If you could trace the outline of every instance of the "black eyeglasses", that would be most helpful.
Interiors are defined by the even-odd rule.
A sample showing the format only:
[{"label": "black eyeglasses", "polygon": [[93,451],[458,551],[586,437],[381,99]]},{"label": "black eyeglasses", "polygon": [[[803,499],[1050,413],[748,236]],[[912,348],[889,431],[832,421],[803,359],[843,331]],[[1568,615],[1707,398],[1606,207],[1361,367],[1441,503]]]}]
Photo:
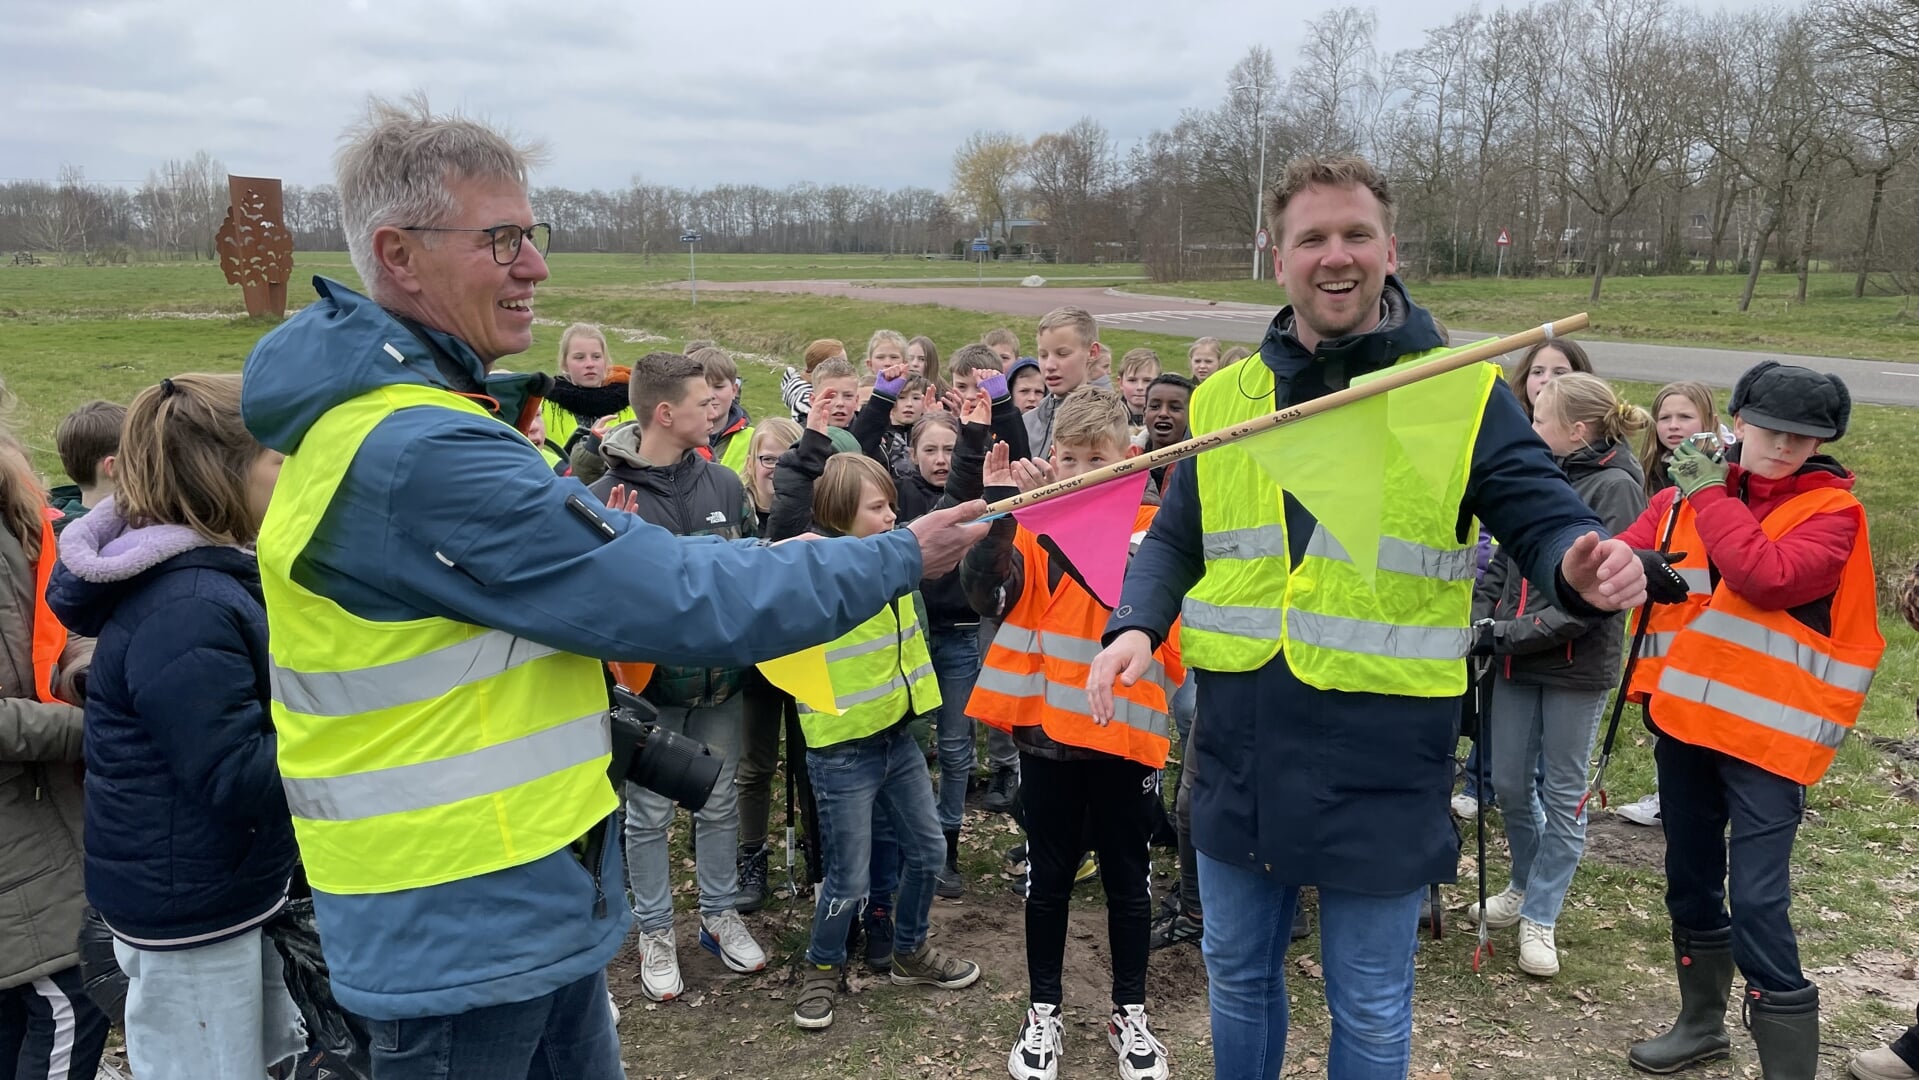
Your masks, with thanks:
[{"label": "black eyeglasses", "polygon": [[536,223],[530,226],[507,224],[486,228],[461,228],[414,226],[400,227],[408,231],[451,232],[473,232],[486,234],[490,239],[494,260],[501,266],[510,266],[518,259],[523,241],[530,239],[536,251],[543,255],[549,250],[551,227],[548,223]]},{"label": "black eyeglasses", "polygon": [[773,468],[777,466],[779,461],[779,455],[761,454],[756,456],[758,464],[766,468]]}]

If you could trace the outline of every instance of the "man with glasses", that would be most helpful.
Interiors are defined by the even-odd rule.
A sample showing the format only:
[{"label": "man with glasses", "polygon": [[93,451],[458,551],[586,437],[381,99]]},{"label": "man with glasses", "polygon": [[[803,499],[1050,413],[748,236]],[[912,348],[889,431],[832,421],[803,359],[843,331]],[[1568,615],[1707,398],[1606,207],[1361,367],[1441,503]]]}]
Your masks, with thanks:
[{"label": "man with glasses", "polygon": [[547,276],[545,226],[534,223],[527,195],[528,154],[481,124],[375,100],[336,158],[350,254],[368,295],[316,278],[317,301],[259,342],[244,367],[243,416],[256,439],[288,456],[257,547],[274,651],[271,687],[278,755],[337,1000],[368,1023],[375,1076],[613,1080],[624,1075],[604,973],[631,925],[611,782],[603,661],[739,667],[809,647],[848,631],[931,574],[947,571],[983,532],[976,503],[885,536],[768,547],[710,537],[676,537],[618,508],[606,510],[577,481],[556,477],[512,422],[530,410],[500,407],[486,380],[493,363],[530,347],[535,289]]}]

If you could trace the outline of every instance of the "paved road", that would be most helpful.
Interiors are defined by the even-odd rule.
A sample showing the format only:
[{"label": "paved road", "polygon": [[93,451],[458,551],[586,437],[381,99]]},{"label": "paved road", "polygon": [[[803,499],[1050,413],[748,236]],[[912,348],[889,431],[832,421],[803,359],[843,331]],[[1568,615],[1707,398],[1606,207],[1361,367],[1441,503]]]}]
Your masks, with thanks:
[{"label": "paved road", "polygon": [[[1073,304],[1089,310],[1103,326],[1190,338],[1213,336],[1227,341],[1255,343],[1262,339],[1273,310],[1251,306],[1129,294],[1119,289],[1075,288],[861,286],[837,281],[720,282],[701,287],[717,291],[755,291],[838,296],[889,304],[933,304],[967,310],[1006,314],[1022,322],[1034,320],[1056,307]],[[1767,358],[1841,375],[1858,401],[1919,408],[1919,364],[1581,339],[1600,371],[1609,377],[1656,383],[1688,378],[1729,389],[1744,370]],[[1460,330],[1452,334],[1456,344],[1489,338],[1490,333]]]}]

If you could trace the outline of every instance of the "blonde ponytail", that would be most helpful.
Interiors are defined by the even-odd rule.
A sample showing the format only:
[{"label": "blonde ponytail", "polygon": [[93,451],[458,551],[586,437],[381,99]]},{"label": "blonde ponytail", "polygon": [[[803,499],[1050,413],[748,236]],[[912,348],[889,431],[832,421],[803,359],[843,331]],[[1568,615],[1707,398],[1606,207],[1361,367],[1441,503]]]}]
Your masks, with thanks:
[{"label": "blonde ponytail", "polygon": [[1579,423],[1587,424],[1592,444],[1623,442],[1628,436],[1651,427],[1652,418],[1645,409],[1619,398],[1610,383],[1591,374],[1575,372],[1554,378],[1541,389],[1535,408],[1542,409],[1568,429]]}]

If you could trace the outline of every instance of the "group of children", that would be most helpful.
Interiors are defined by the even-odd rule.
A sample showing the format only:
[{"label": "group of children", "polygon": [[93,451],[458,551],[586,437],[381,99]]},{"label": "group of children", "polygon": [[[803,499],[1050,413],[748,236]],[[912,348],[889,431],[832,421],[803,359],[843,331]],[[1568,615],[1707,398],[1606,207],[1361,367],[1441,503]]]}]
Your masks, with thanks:
[{"label": "group of children", "polygon": [[[655,669],[636,690],[659,712],[659,723],[705,742],[728,761],[713,796],[693,819],[702,944],[735,972],[761,969],[766,957],[738,916],[765,904],[769,786],[786,709],[796,711],[822,866],[794,1023],[805,1030],[829,1027],[859,940],[867,966],[898,984],[961,988],[978,979],[978,963],[945,954],[928,939],[933,898],[963,896],[958,844],[975,763],[976,726],[985,727],[993,774],[985,805],[1015,812],[1023,823],[1030,1010],[1008,1058],[1015,1077],[1054,1077],[1061,1048],[1061,981],[1069,891],[1096,861],[1106,886],[1114,970],[1108,1035],[1125,1077],[1166,1076],[1165,1053],[1145,1015],[1145,961],[1153,936],[1148,849],[1163,817],[1159,777],[1170,748],[1175,699],[1185,682],[1176,635],[1163,645],[1154,677],[1122,691],[1122,722],[1105,728],[1090,720],[1084,681],[1108,613],[1055,545],[1003,518],[963,563],[823,648],[836,713],[793,702],[754,669]],[[602,461],[592,491],[675,532],[782,541],[806,534],[869,537],[950,505],[1010,494],[1184,439],[1192,379],[1160,371],[1156,355],[1136,350],[1114,371],[1090,314],[1064,308],[1039,321],[1035,359],[1020,358],[1018,338],[1004,329],[955,351],[943,368],[934,342],[878,330],[857,367],[837,340],[814,341],[781,388],[795,419],[746,420],[736,407],[737,373],[717,350],[648,354],[627,370],[573,361],[582,327],[562,347],[561,376],[625,387],[631,422],[587,414],[612,402],[548,419],[546,435],[571,430],[551,459],[584,478]],[[628,856],[645,994],[663,1000],[682,992],[672,926],[665,830],[671,803],[634,788],[627,797]],[[930,720],[937,784],[913,727]],[[1154,510],[1144,505],[1134,527],[1145,530]],[[1194,353],[1218,363],[1217,342]]]},{"label": "group of children", "polygon": [[[1053,1078],[1062,1052],[1062,972],[1070,891],[1096,864],[1106,891],[1112,983],[1107,1032],[1123,1078],[1167,1076],[1166,1052],[1147,1022],[1144,979],[1149,948],[1198,939],[1203,923],[1180,783],[1180,896],[1155,920],[1147,879],[1173,731],[1188,741],[1195,720],[1176,627],[1136,685],[1117,688],[1113,723],[1092,720],[1085,684],[1110,612],[1054,540],[1001,517],[962,563],[823,647],[834,709],[796,703],[755,668],[659,668],[613,676],[647,701],[662,726],[706,743],[724,763],[713,794],[693,819],[700,944],[736,973],[763,970],[768,958],[741,917],[768,903],[768,818],[783,729],[800,737],[822,868],[793,1022],[804,1030],[829,1027],[854,952],[896,984],[958,989],[978,980],[979,964],[943,953],[929,938],[932,900],[964,894],[957,856],[978,725],[986,727],[993,778],[986,803],[1021,820],[1029,1007],[1007,1057],[1014,1078]],[[77,806],[61,782],[85,749],[87,891],[116,936],[115,961],[129,979],[122,1022],[135,1071],[161,1077],[181,1063],[280,1061],[303,1035],[262,926],[283,907],[296,860],[268,717],[265,623],[252,551],[280,460],[240,426],[237,376],[180,376],[144,391],[130,408],[91,402],[63,421],[56,440],[73,486],[50,507],[16,441],[0,438],[0,551],[17,598],[0,631],[13,666],[0,715],[25,761],[0,760],[0,780],[50,794],[0,835],[11,866],[23,836],[47,871],[33,917],[62,923],[38,939],[62,940],[81,903]],[[1851,401],[1837,378],[1768,362],[1734,387],[1725,431],[1706,387],[1680,382],[1661,389],[1650,413],[1620,399],[1573,342],[1535,348],[1514,370],[1511,387],[1581,496],[1633,547],[1662,552],[1629,694],[1645,705],[1661,781],[1649,813],[1666,830],[1668,895],[1683,1006],[1671,1033],[1633,1047],[1634,1065],[1661,1073],[1726,1053],[1726,995],[1735,966],[1746,974],[1749,1021],[1769,1078],[1809,1077],[1818,1046],[1817,991],[1798,968],[1785,873],[1805,798],[1858,709],[1880,652],[1864,517],[1846,470],[1820,450],[1845,434]],[[615,367],[598,330],[578,324],[562,335],[558,379],[531,433],[557,471],[579,475],[603,501],[681,535],[779,542],[807,534],[870,537],[948,505],[1007,496],[1184,440],[1193,386],[1237,359],[1207,338],[1193,344],[1190,380],[1136,349],[1114,366],[1090,314],[1065,307],[1040,320],[1033,359],[1003,330],[942,360],[934,342],[879,330],[856,368],[839,341],[815,341],[781,387],[795,418],[748,418],[734,361],[708,342]],[[1511,884],[1469,915],[1495,928],[1519,926],[1519,968],[1540,977],[1559,970],[1554,928],[1583,849],[1585,769],[1629,639],[1625,618],[1552,609],[1495,553],[1476,591],[1476,653],[1494,667],[1483,730],[1512,856]],[[664,797],[628,786],[625,845],[645,995],[664,1001],[681,994]],[[0,1005],[89,1076],[108,1026],[81,984],[77,954],[63,947],[0,963]],[[173,1001],[216,992],[233,1027],[181,1025]],[[85,684],[76,686],[66,627],[99,641]],[[1162,468],[1131,524],[1136,537],[1151,527]],[[931,722],[937,783],[913,726]],[[1734,828],[1728,912],[1725,829]]]}]

